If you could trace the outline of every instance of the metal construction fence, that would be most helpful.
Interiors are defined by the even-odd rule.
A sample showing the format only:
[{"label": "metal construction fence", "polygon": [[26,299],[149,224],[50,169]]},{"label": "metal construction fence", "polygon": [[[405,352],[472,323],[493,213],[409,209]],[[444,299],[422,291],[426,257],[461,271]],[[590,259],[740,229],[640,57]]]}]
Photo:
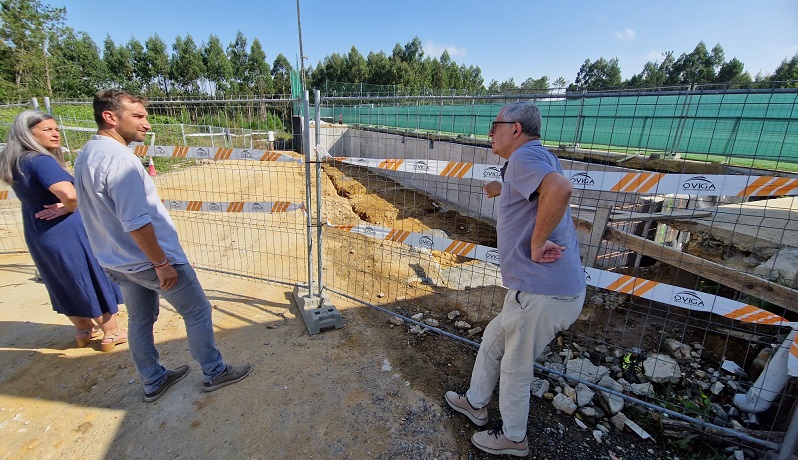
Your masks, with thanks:
[{"label": "metal construction fence", "polygon": [[[542,139],[548,144],[610,149],[627,152],[661,153],[665,155],[685,154],[756,159],[798,163],[798,90],[767,89],[769,90],[666,91],[638,93],[531,94],[522,97],[534,100],[543,113]],[[343,105],[322,109],[322,117],[336,120],[343,119],[346,123],[397,128],[465,136],[485,136],[491,121],[508,99],[507,95],[471,96],[409,97],[391,98],[391,104],[380,103],[381,98],[337,98]]]},{"label": "metal construction fence", "polygon": [[[798,232],[792,210],[798,182],[791,173],[676,160],[650,160],[627,154],[639,139],[677,138],[676,150],[693,138],[685,118],[671,118],[672,131],[656,135],[667,123],[652,120],[664,111],[664,99],[642,99],[638,108],[624,98],[624,114],[614,123],[606,100],[587,98],[583,100],[539,101],[547,118],[547,143],[568,119],[584,136],[552,142],[575,189],[571,204],[590,293],[581,317],[533,363],[541,371],[531,390],[537,397],[548,393],[585,422],[677,442],[684,440],[747,448],[752,452],[785,451],[794,442],[795,360],[798,356],[794,330],[796,318],[794,253]],[[155,180],[191,260],[199,269],[292,285],[318,283],[318,289],[377,308],[398,325],[387,333],[420,335],[436,333],[475,347],[486,324],[500,310],[504,293],[496,255],[495,200],[485,198],[482,185],[497,178],[499,161],[486,144],[487,125],[510,96],[487,105],[480,99],[415,99],[410,107],[406,98],[323,98],[315,96],[314,119],[297,123],[293,109],[298,100],[152,101],[155,140],[134,148],[144,162],[154,156],[160,169]],[[787,102],[775,95],[757,107],[761,123],[770,123],[769,113],[786,123],[783,140],[750,137],[750,152],[764,152],[777,143],[783,162],[796,144],[794,120],[784,115]],[[0,195],[0,252],[24,249],[18,206],[11,194]],[[585,161],[584,151],[557,150],[558,144],[594,138],[598,125],[613,148],[585,149],[602,157],[600,162]],[[393,114],[414,107],[438,107],[437,115],[407,115],[408,126],[350,118],[357,114]],[[301,154],[271,144],[268,131],[291,141],[300,129],[304,132]],[[705,131],[712,137],[708,105],[688,103],[694,112],[706,115]],[[89,127],[92,122],[73,117],[61,117],[64,126]],[[691,95],[674,95],[669,105],[686,104]],[[743,101],[740,115],[751,116],[754,104]],[[633,115],[646,112],[647,122]],[[336,123],[320,122],[329,115]]]}]

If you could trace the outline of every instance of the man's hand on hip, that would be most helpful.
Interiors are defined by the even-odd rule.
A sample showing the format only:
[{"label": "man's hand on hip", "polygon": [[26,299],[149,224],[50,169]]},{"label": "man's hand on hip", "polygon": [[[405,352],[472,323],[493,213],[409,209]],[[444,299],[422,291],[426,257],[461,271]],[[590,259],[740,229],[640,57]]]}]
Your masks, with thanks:
[{"label": "man's hand on hip", "polygon": [[552,262],[562,257],[562,251],[566,249],[566,247],[558,245],[547,239],[543,245],[543,246],[537,248],[533,245],[531,245],[531,260],[538,263],[545,263]]},{"label": "man's hand on hip", "polygon": [[162,269],[156,269],[156,273],[160,281],[160,288],[166,290],[171,288],[177,284],[178,278],[178,274],[173,266],[169,265]]}]

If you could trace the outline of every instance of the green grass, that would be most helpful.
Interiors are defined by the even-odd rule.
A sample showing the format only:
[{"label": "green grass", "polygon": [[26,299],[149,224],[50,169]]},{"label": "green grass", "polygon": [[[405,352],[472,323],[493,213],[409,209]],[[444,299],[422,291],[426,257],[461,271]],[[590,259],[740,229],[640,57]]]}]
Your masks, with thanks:
[{"label": "green grass", "polygon": [[791,162],[784,160],[775,161],[773,160],[760,160],[753,158],[743,158],[728,156],[701,154],[681,154],[681,157],[685,159],[715,163],[725,163],[731,166],[746,168],[751,168],[772,171],[794,172],[798,172],[798,163]]}]

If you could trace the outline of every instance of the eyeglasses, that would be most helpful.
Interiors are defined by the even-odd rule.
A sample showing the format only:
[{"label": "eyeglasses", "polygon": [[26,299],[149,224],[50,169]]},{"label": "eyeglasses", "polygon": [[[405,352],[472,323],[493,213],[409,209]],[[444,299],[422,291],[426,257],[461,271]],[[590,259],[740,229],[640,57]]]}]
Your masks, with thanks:
[{"label": "eyeglasses", "polygon": [[495,132],[496,126],[498,124],[514,124],[518,122],[512,121],[493,121],[490,128],[489,133],[491,133]]}]

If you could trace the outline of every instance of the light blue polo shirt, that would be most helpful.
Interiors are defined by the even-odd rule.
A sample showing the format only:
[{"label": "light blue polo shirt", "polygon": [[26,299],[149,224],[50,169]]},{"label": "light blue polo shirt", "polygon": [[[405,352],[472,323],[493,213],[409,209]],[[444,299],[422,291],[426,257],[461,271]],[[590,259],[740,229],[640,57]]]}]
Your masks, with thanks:
[{"label": "light blue polo shirt", "polygon": [[579,295],[586,285],[574,226],[569,208],[549,238],[553,242],[566,248],[561,258],[553,262],[539,263],[531,261],[531,238],[536,220],[539,200],[536,191],[547,174],[563,172],[558,159],[537,140],[531,140],[512,153],[503,170],[503,184],[498,203],[497,216],[497,240],[503,284],[506,288],[542,295]]},{"label": "light blue polo shirt", "polygon": [[152,268],[152,263],[128,233],[139,229],[148,223],[152,224],[159,244],[172,264],[186,264],[188,260],[180,244],[175,226],[157,193],[154,182],[146,172],[139,158],[127,147],[110,137],[95,135],[82,148],[75,161],[74,172],[79,209],[82,216],[93,252],[102,266],[119,272],[134,273]]}]

